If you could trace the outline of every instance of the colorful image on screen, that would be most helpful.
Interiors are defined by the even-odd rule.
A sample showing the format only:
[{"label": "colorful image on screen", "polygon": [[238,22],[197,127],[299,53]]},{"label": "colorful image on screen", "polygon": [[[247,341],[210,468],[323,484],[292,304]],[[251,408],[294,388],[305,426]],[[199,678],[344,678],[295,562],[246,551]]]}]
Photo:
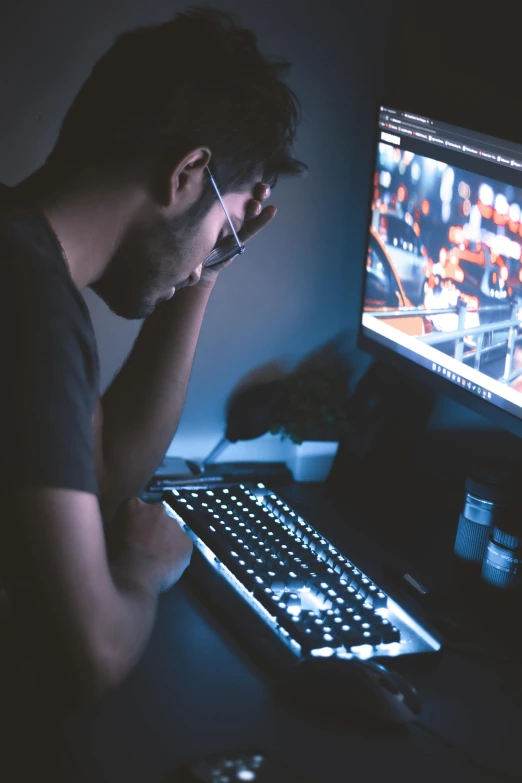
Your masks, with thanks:
[{"label": "colorful image on screen", "polygon": [[522,404],[522,336],[520,330],[522,315],[522,189],[386,143],[379,143],[374,179],[363,310],[377,320],[382,333],[388,337],[403,334],[402,344],[411,344],[411,338],[429,348],[423,354],[435,361],[450,357],[461,366],[501,383],[509,398]]}]

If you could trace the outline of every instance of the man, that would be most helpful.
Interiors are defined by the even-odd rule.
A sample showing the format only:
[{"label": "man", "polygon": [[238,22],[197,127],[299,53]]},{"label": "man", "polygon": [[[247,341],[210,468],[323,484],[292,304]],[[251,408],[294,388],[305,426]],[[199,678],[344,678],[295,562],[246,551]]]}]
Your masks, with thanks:
[{"label": "man", "polygon": [[[14,188],[3,188],[0,203],[0,259],[3,294],[1,313],[0,350],[9,375],[1,391],[0,568],[14,629],[11,642],[30,682],[67,705],[83,706],[124,680],[146,646],[154,621],[158,595],[177,581],[190,561],[191,541],[159,505],[146,505],[136,498],[161,461],[179,421],[204,310],[219,272],[237,249],[274,219],[275,207],[262,205],[279,175],[302,173],[305,167],[291,155],[299,115],[297,99],[279,78],[288,64],[268,62],[259,52],[254,35],[218,12],[199,10],[178,15],[172,22],[123,34],[97,64],[69,110],[55,146],[43,167]],[[96,347],[88,312],[79,292],[90,285],[119,316],[146,319],[125,365],[100,401]]]}]

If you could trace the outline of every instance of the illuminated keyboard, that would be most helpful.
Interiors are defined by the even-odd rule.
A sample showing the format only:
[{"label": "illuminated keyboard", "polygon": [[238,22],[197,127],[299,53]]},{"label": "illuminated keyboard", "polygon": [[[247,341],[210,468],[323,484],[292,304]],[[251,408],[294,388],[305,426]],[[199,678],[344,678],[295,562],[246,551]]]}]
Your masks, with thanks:
[{"label": "illuminated keyboard", "polygon": [[[255,634],[261,633],[257,645],[267,649],[267,642],[274,643],[280,653],[297,660],[309,657],[382,658],[438,652],[441,644],[409,614],[283,500],[262,484],[203,487],[199,486],[171,489],[162,494],[167,513],[176,518],[195,543],[196,561],[203,561],[213,573],[214,580],[208,589],[225,614],[239,614],[238,625],[255,645]],[[233,607],[227,605],[227,594],[238,598]],[[228,589],[221,595],[219,588],[225,584]],[[248,619],[258,623],[249,628]]]}]

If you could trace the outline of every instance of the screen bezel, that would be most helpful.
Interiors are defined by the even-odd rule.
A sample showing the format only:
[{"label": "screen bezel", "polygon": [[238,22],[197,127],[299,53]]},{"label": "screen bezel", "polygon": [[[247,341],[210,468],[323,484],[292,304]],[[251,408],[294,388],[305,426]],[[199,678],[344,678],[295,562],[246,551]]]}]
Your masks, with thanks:
[{"label": "screen bezel", "polygon": [[[463,388],[446,380],[443,376],[434,373],[409,358],[402,355],[363,332],[362,315],[364,311],[364,304],[366,277],[364,272],[361,289],[357,346],[362,350],[385,362],[389,363],[412,378],[428,386],[482,416],[498,426],[522,438],[522,404],[520,418]],[[371,135],[372,150],[371,177],[374,175],[377,145],[379,140],[379,123],[380,107],[384,105],[395,109],[424,115],[431,119],[465,128],[461,123],[457,123],[454,118],[436,116],[416,106],[403,106],[400,101],[388,96],[380,99],[375,105],[374,120]],[[366,218],[366,238],[364,248],[365,254],[369,240],[372,212],[373,188],[370,188]],[[477,132],[488,133],[485,129],[474,127]],[[505,136],[495,138],[511,139]]]}]

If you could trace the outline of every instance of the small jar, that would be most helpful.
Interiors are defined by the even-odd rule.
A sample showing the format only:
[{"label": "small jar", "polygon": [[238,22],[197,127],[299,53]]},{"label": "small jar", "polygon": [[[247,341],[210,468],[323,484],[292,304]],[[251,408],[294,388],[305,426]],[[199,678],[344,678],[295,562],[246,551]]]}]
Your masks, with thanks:
[{"label": "small jar", "polygon": [[460,560],[481,569],[492,531],[496,528],[500,530],[511,529],[516,510],[520,503],[520,478],[522,468],[519,464],[500,458],[496,460],[476,462],[465,482],[466,495],[462,511],[460,515],[454,547],[455,556]]},{"label": "small jar", "polygon": [[481,572],[482,580],[489,585],[503,590],[522,591],[522,526],[519,521],[517,532],[509,532],[494,526],[487,545]]}]

